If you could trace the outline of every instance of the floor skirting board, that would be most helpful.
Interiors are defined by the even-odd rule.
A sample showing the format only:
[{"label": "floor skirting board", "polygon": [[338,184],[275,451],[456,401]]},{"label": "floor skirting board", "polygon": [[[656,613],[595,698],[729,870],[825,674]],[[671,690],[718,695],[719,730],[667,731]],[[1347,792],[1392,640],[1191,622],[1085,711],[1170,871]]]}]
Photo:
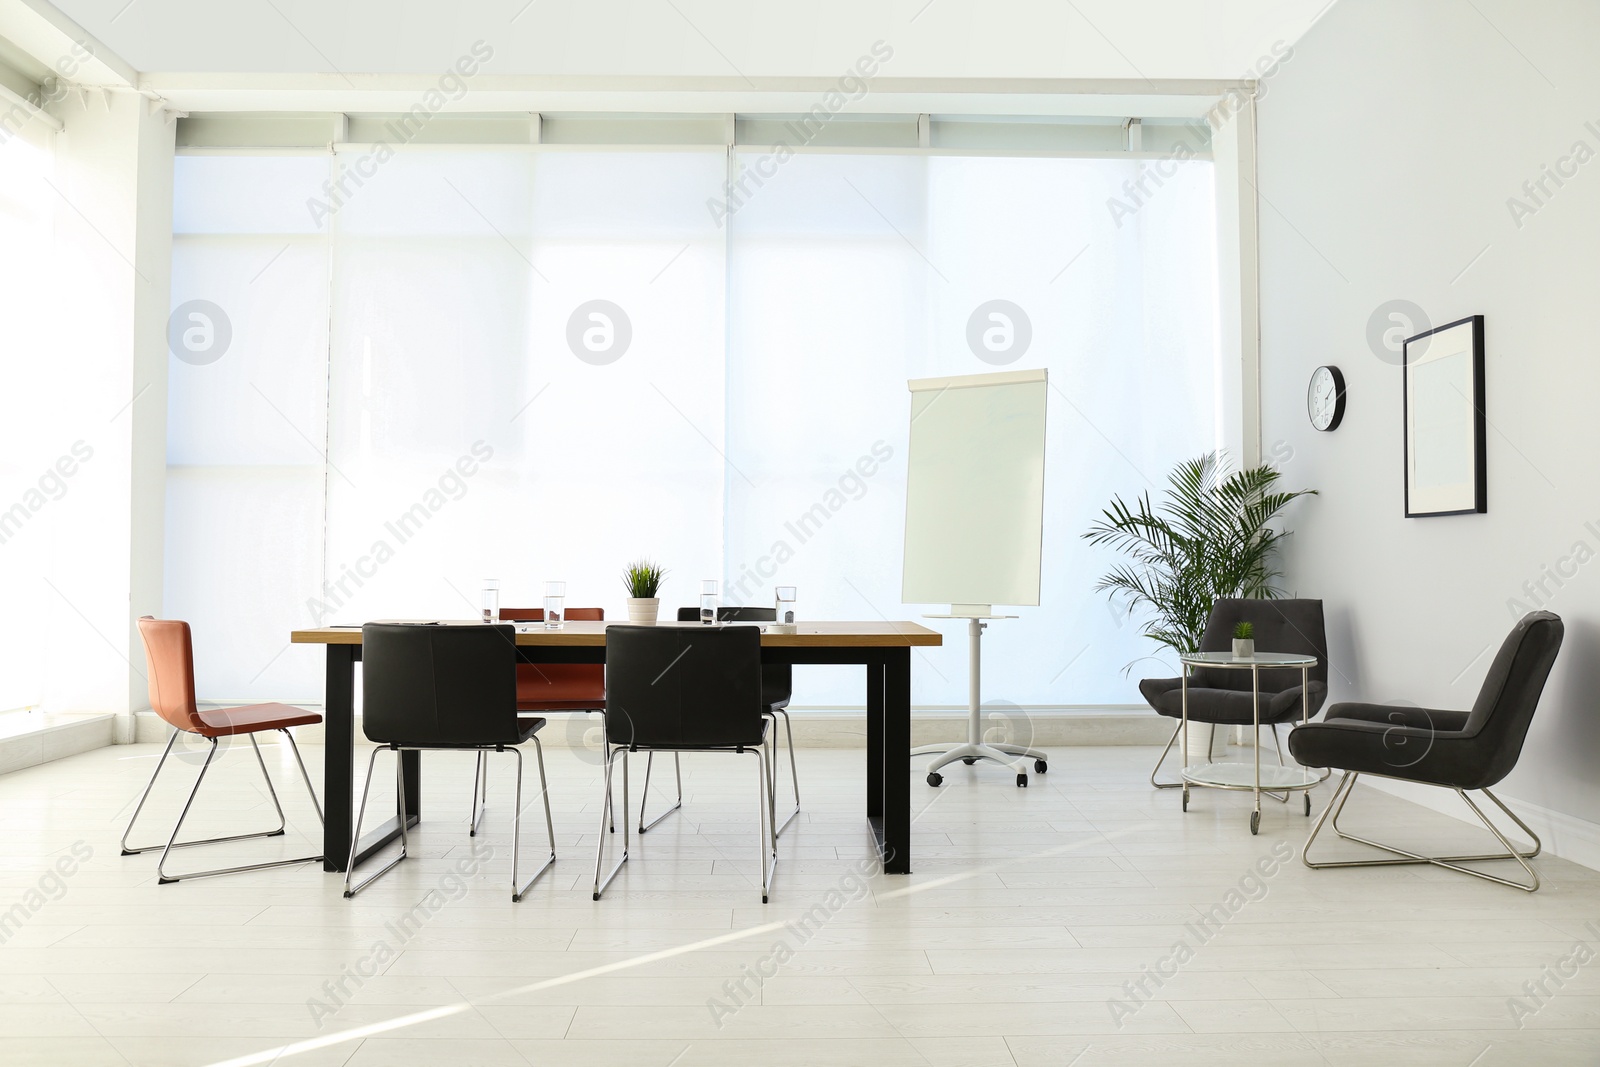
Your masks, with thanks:
[{"label": "floor skirting board", "polygon": [[7,721],[0,724],[0,773],[22,769],[114,744],[116,716],[107,713],[58,713],[44,714],[19,712],[2,717]]},{"label": "floor skirting board", "polygon": [[[985,732],[989,739],[1044,746],[1163,745],[1173,730],[1171,721],[1146,711],[1116,709],[1094,710],[1024,709],[1007,705],[985,713]],[[796,709],[790,715],[797,748],[843,748],[866,747],[866,725],[863,713],[837,710],[809,711]],[[544,744],[551,747],[599,746],[599,715],[555,714],[540,736]],[[914,745],[966,739],[967,717],[959,712],[914,713],[912,739]],[[149,711],[137,715],[136,742],[165,742],[171,728]],[[303,744],[321,744],[321,727],[302,727],[295,730],[295,737]]]}]

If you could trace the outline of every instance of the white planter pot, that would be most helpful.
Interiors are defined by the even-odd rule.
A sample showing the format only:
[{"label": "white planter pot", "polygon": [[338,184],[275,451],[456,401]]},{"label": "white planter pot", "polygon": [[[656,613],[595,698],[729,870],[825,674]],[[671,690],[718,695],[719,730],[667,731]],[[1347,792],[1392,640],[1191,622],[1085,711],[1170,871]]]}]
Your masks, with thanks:
[{"label": "white planter pot", "polygon": [[1248,659],[1255,655],[1254,639],[1239,639],[1235,638],[1232,642],[1233,657],[1237,659]]},{"label": "white planter pot", "polygon": [[628,598],[627,603],[629,623],[652,625],[657,622],[660,602],[659,598]]}]

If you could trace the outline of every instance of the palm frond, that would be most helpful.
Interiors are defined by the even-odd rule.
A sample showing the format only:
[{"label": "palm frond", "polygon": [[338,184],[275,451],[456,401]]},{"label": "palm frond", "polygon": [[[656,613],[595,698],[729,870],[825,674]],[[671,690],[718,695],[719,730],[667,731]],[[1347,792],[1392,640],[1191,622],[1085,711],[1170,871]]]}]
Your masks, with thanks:
[{"label": "palm frond", "polygon": [[1271,525],[1289,504],[1315,490],[1282,491],[1275,488],[1282,473],[1267,464],[1230,473],[1224,454],[1214,451],[1176,465],[1159,504],[1153,505],[1148,491],[1129,503],[1116,496],[1082,536],[1092,544],[1110,548],[1127,558],[1097,581],[1096,591],[1107,593],[1130,613],[1143,613],[1148,619],[1145,636],[1178,652],[1196,651],[1216,599],[1227,597],[1270,599],[1283,595],[1275,583],[1281,576],[1274,563],[1284,533]]}]

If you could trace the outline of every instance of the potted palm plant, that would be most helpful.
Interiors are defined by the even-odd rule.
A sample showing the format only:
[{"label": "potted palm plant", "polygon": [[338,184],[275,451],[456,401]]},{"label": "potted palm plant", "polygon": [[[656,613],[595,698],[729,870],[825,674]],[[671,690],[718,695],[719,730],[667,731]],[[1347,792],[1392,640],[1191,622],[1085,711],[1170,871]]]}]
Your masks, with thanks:
[{"label": "potted palm plant", "polygon": [[1267,464],[1230,473],[1220,452],[1212,452],[1178,465],[1170,475],[1162,503],[1154,506],[1147,492],[1130,504],[1115,497],[1098,522],[1081,536],[1097,545],[1108,545],[1128,557],[1099,580],[1095,588],[1126,604],[1129,614],[1142,611],[1150,617],[1145,636],[1179,653],[1196,652],[1216,599],[1227,597],[1270,599],[1278,597],[1276,555],[1285,533],[1270,524],[1293,501],[1316,490],[1281,491],[1276,488],[1281,473]]},{"label": "potted palm plant", "polygon": [[623,574],[624,584],[629,596],[627,603],[629,622],[639,624],[653,624],[657,621],[659,610],[659,589],[666,572],[661,566],[647,559],[641,559],[628,565]]}]

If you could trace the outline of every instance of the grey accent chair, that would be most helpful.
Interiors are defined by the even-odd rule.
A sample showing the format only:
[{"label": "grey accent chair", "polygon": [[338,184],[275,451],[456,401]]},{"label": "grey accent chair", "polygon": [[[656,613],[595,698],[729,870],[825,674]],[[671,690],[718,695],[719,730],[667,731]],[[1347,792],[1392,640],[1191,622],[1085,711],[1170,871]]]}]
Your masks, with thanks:
[{"label": "grey accent chair", "polygon": [[[1310,672],[1306,696],[1311,717],[1318,713],[1327,695],[1328,660],[1322,600],[1312,599],[1258,599],[1224,598],[1215,602],[1200,644],[1200,652],[1229,652],[1234,628],[1239,621],[1252,623],[1256,648],[1262,652],[1316,655],[1318,663]],[[1211,724],[1213,740],[1216,725],[1250,725],[1254,722],[1252,680],[1250,671],[1197,668],[1190,673],[1189,721]],[[1260,724],[1271,727],[1279,762],[1284,762],[1276,725],[1300,721],[1303,709],[1301,669],[1260,670],[1261,704]],[[1138,686],[1147,703],[1158,713],[1178,721],[1151,774],[1151,784],[1158,788],[1179,788],[1182,781],[1160,781],[1157,776],[1182,728],[1182,678],[1142,679]]]},{"label": "grey accent chair", "polygon": [[[1291,752],[1303,765],[1343,770],[1344,775],[1302,850],[1302,860],[1311,868],[1430,864],[1529,892],[1539,888],[1539,878],[1527,861],[1540,853],[1540,839],[1489,790],[1515,768],[1532,717],[1564,637],[1562,619],[1546,610],[1526,614],[1503,641],[1470,712],[1360,703],[1339,703],[1330,708],[1325,721],[1295,728],[1288,737]],[[1343,832],[1337,822],[1358,778],[1365,774],[1453,789],[1506,851],[1471,856],[1426,856]],[[1385,851],[1399,858],[1314,862],[1308,853],[1325,823],[1330,822],[1339,837]],[[1533,841],[1530,849],[1518,850],[1466,793],[1479,790]],[[1459,865],[1468,862],[1515,859],[1529,877],[1525,883]]]}]

